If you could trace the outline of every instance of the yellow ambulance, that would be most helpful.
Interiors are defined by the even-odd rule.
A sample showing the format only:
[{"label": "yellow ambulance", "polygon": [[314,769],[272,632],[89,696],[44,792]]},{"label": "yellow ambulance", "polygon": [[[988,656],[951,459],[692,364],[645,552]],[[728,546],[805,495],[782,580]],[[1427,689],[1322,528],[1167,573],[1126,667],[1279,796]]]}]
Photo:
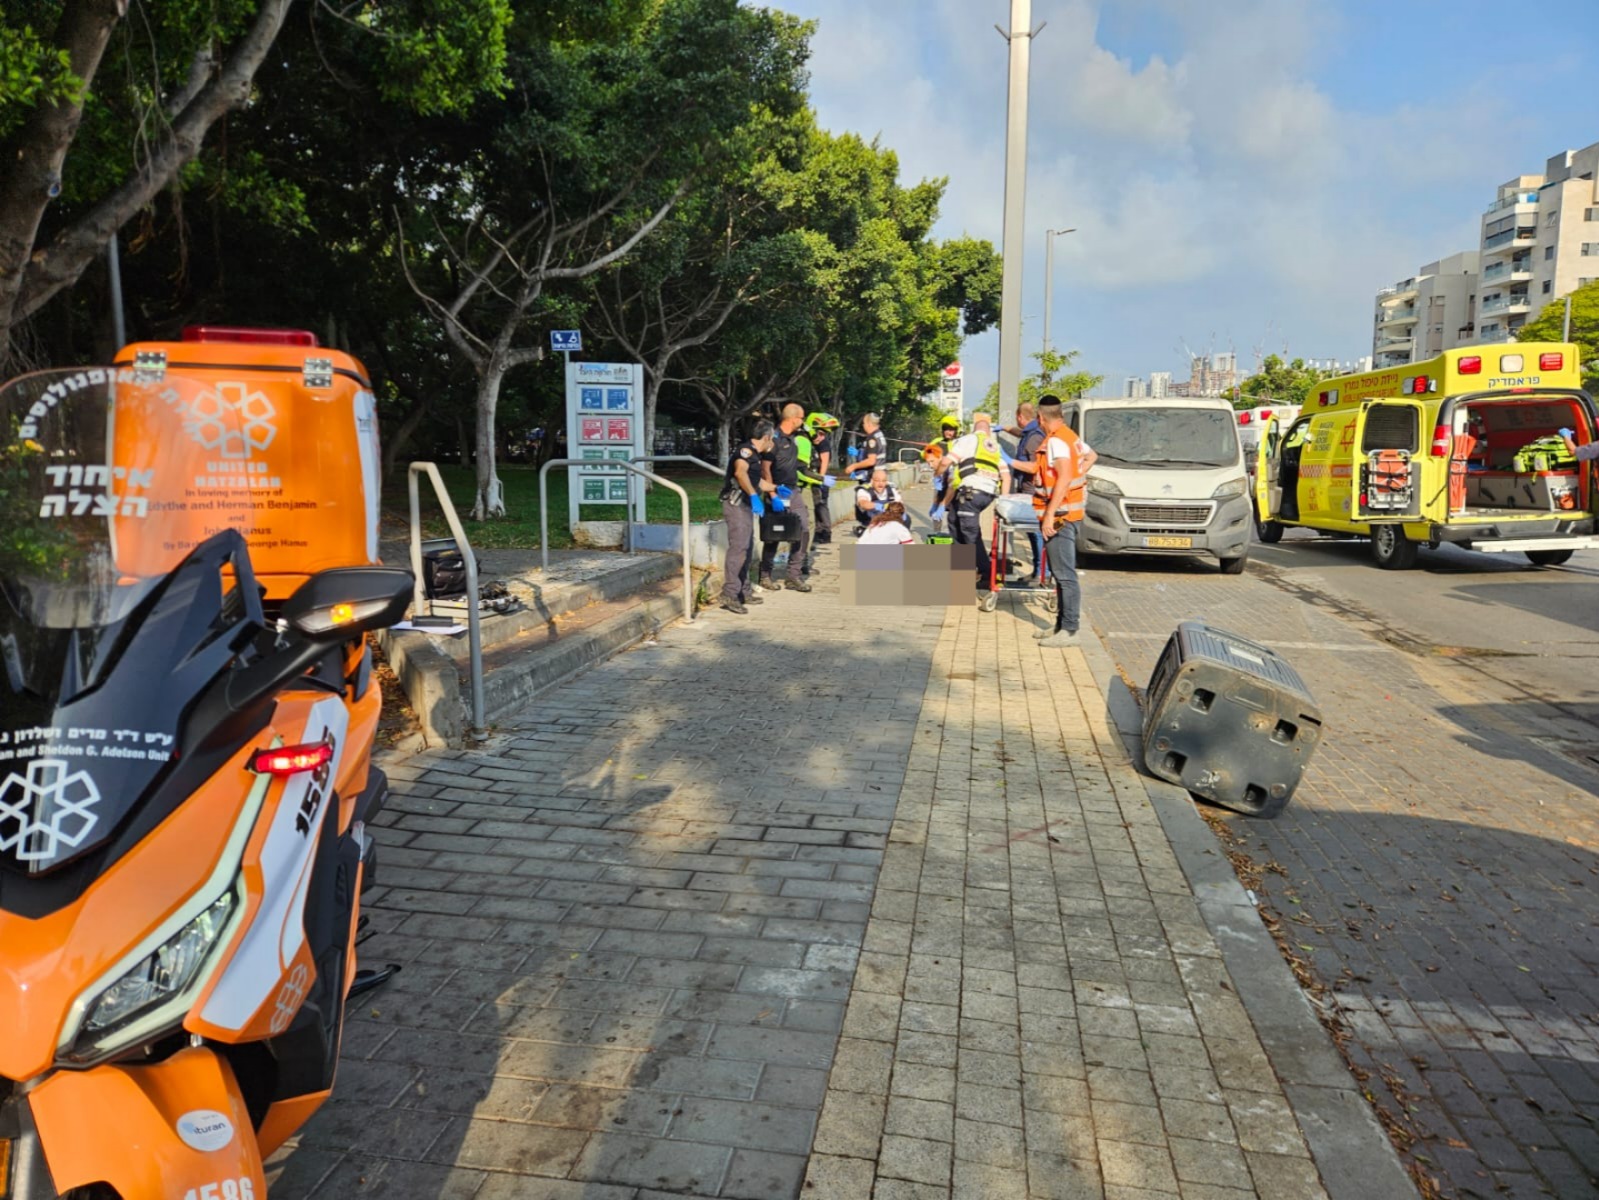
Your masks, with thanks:
[{"label": "yellow ambulance", "polygon": [[1452,544],[1481,551],[1524,553],[1535,565],[1559,565],[1579,549],[1599,546],[1599,493],[1591,463],[1573,460],[1561,430],[1578,446],[1599,439],[1599,411],[1582,387],[1576,345],[1512,343],[1459,348],[1427,361],[1323,381],[1291,422],[1271,421],[1259,445],[1255,483],[1258,539],[1274,544],[1290,526],[1370,537],[1376,563],[1387,570],[1414,567],[1420,547]]}]

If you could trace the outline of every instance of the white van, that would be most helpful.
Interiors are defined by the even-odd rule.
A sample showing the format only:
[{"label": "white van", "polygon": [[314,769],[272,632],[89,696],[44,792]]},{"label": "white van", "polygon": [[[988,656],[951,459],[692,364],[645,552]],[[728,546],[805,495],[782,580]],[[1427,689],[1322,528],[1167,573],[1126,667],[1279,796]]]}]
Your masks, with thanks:
[{"label": "white van", "polygon": [[1099,455],[1088,479],[1086,516],[1078,535],[1078,550],[1089,554],[1203,554],[1217,557],[1224,575],[1243,572],[1251,539],[1253,510],[1235,410],[1226,400],[1199,398],[1087,399],[1068,400],[1062,407],[1066,421]]}]

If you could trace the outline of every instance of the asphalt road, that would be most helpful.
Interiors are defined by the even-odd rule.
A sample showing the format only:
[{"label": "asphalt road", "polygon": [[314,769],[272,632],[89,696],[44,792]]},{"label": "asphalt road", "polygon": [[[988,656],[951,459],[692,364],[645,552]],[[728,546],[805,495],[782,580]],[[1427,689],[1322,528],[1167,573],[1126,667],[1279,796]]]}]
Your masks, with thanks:
[{"label": "asphalt road", "polygon": [[1599,709],[1599,551],[1580,552],[1561,568],[1533,568],[1518,554],[1486,554],[1456,549],[1422,550],[1417,568],[1409,571],[1383,571],[1374,566],[1367,541],[1323,538],[1304,531],[1290,531],[1277,546],[1254,545],[1249,570],[1293,598],[1332,607],[1342,615],[1377,627],[1382,635],[1410,650],[1463,662],[1530,695],[1590,719]]}]

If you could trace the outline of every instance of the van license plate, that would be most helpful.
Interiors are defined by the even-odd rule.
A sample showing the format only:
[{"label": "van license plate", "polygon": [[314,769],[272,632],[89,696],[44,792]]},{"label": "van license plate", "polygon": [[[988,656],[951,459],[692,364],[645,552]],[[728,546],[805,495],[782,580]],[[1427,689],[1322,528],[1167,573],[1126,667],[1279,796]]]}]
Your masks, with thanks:
[{"label": "van license plate", "polygon": [[1192,548],[1194,538],[1186,536],[1144,536],[1143,541],[1144,548],[1171,549],[1187,549]]}]

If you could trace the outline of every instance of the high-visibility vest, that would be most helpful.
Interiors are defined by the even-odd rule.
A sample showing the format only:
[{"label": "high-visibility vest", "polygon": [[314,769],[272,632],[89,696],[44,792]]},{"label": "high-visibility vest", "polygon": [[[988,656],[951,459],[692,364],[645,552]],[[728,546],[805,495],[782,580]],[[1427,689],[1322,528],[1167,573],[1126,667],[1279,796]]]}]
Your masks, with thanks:
[{"label": "high-visibility vest", "polygon": [[1001,457],[999,444],[993,434],[985,436],[977,435],[977,446],[974,454],[955,463],[952,478],[952,486],[958,489],[966,479],[978,472],[991,475],[996,482],[1001,478]]},{"label": "high-visibility vest", "polygon": [[1064,502],[1056,512],[1068,522],[1079,522],[1084,519],[1086,508],[1086,484],[1089,471],[1097,457],[1070,428],[1062,426],[1056,433],[1048,434],[1034,457],[1037,467],[1037,484],[1033,500],[1034,509],[1041,515],[1046,511],[1058,478],[1058,474],[1049,458],[1047,448],[1050,440],[1055,437],[1065,443],[1068,453],[1070,476]]},{"label": "high-visibility vest", "polygon": [[822,476],[812,467],[815,456],[812,440],[802,431],[795,435],[798,464],[798,481],[801,488],[807,488],[821,485],[823,481]]}]

